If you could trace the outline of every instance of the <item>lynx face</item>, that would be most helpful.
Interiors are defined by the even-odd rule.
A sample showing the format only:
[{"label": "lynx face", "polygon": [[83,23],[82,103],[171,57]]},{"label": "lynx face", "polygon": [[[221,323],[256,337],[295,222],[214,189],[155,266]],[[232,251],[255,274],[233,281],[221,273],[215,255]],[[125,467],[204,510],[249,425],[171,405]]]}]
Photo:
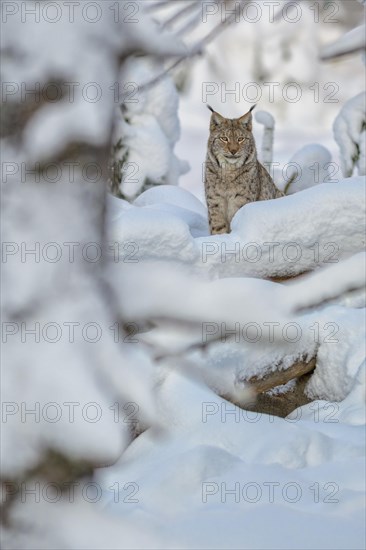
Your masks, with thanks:
[{"label": "lynx face", "polygon": [[256,158],[255,142],[252,132],[252,118],[251,111],[236,119],[226,119],[216,112],[212,112],[210,127],[209,148],[221,166],[232,166],[233,168],[242,166],[245,162],[250,162]]},{"label": "lynx face", "polygon": [[227,119],[211,109],[210,131],[205,169],[205,191],[208,210],[209,223],[211,234],[218,234],[229,233],[231,229],[231,221],[238,210],[250,202],[275,199],[284,195],[277,189],[269,173],[257,158],[255,143],[252,131],[252,107],[249,112],[237,119]]}]

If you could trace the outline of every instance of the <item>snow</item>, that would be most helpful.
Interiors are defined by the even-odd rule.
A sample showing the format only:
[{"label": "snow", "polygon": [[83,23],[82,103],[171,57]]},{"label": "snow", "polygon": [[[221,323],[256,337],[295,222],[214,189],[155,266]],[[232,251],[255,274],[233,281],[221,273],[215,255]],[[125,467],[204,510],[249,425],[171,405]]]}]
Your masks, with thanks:
[{"label": "snow", "polygon": [[366,330],[364,310],[360,310],[346,311],[342,308],[335,308],[328,311],[332,316],[332,322],[335,328],[340,326],[340,330],[337,333],[337,341],[341,343],[341,346],[335,346],[335,341],[324,344],[319,347],[317,355],[317,368],[307,387],[307,393],[310,397],[325,398],[331,401],[342,401],[350,392],[360,371],[362,372],[362,364],[364,360],[365,350],[364,343],[360,337],[360,332],[365,333]]},{"label": "snow", "polygon": [[[288,285],[288,289],[293,310],[298,310],[304,308],[310,308],[324,301],[330,300],[335,297],[359,288],[363,288],[365,284],[366,270],[366,259],[364,251],[340,262],[335,263],[318,272],[313,273],[304,281],[297,281],[296,289],[292,285]],[[329,277],[331,277],[332,283],[331,288],[329,285]]]},{"label": "snow", "polygon": [[142,188],[144,183],[147,178],[156,183],[162,183],[164,175],[166,175],[169,169],[170,157],[170,148],[165,136],[157,122],[152,116],[145,115],[142,117],[134,117],[132,120],[132,126],[129,131],[123,127],[122,130],[125,137],[125,143],[129,150],[128,163],[137,170],[136,175],[130,176],[126,174],[122,180],[121,189],[124,195],[129,199],[134,198]]},{"label": "snow", "polygon": [[325,60],[352,53],[360,51],[364,51],[366,47],[366,28],[364,24],[360,26],[355,28],[348,32],[335,42],[323,48],[321,54],[321,58]]},{"label": "snow", "polygon": [[272,163],[273,155],[273,148],[274,132],[275,122],[273,116],[269,113],[265,111],[258,111],[255,115],[255,120],[264,126],[264,133],[262,143],[262,152],[259,158],[269,172],[271,173],[270,168],[270,164]]},{"label": "snow", "polygon": [[204,217],[207,217],[207,211],[205,206],[193,195],[191,193],[180,187],[175,188],[169,185],[162,185],[151,188],[137,197],[133,203],[135,206],[144,206],[162,203],[175,205],[192,211]]},{"label": "snow", "polygon": [[[113,143],[117,144],[121,138],[123,147],[121,153],[122,157],[127,153],[126,171],[122,171],[120,189],[123,196],[130,200],[134,199],[142,190],[145,184],[176,184],[180,175],[188,171],[188,164],[178,159],[173,152],[174,147],[180,136],[180,126],[177,114],[178,100],[178,94],[170,74],[163,78],[152,88],[144,88],[144,85],[161,73],[163,69],[163,63],[152,59],[134,57],[125,62],[120,78],[121,86],[127,87],[122,117],[120,109],[116,109],[116,121]],[[128,167],[134,167],[133,173],[128,173]]]},{"label": "snow", "polygon": [[273,116],[269,113],[265,111],[258,111],[255,113],[255,117],[256,121],[271,129],[274,128],[275,122]]},{"label": "snow", "polygon": [[352,175],[355,165],[358,169],[359,175],[366,175],[365,149],[365,125],[366,115],[365,111],[366,107],[366,92],[362,92],[345,103],[334,122],[333,128],[334,138],[340,148],[342,171],[346,177]]},{"label": "snow", "polygon": [[[134,441],[116,465],[98,473],[97,479],[103,488],[103,506],[117,518],[129,517],[131,521],[143,520],[149,528],[158,522],[165,541],[178,537],[180,547],[225,548],[362,548],[365,542],[361,529],[364,511],[364,446],[363,429],[365,417],[364,342],[365,323],[364,310],[335,304],[339,295],[364,284],[364,252],[346,257],[365,248],[362,225],[364,202],[364,181],[355,176],[336,184],[325,184],[282,199],[249,205],[238,211],[231,235],[205,238],[211,243],[228,243],[230,238],[262,243],[268,231],[274,241],[298,242],[302,234],[308,237],[300,242],[303,250],[315,245],[311,233],[313,228],[319,243],[343,241],[334,263],[300,280],[284,286],[268,281],[244,278],[233,279],[230,262],[222,263],[219,281],[214,271],[191,281],[183,271],[164,265],[154,269],[149,265],[149,286],[142,274],[145,255],[153,246],[143,242],[140,251],[142,264],[120,281],[120,300],[129,316],[155,319],[156,328],[145,334],[144,341],[167,356],[157,376],[157,409],[165,435],[162,440],[151,428]],[[280,363],[284,366],[316,352],[318,365],[305,390],[315,400],[284,419],[240,410],[217,396],[220,392],[246,401],[245,381],[250,375],[262,373]],[[202,342],[202,328],[196,323],[208,321],[218,328],[225,321],[228,334],[235,324],[258,323],[262,328],[275,318],[284,327],[293,313],[305,307],[311,310],[292,318],[301,329],[301,338],[295,343],[284,342],[275,330],[275,343],[268,341],[268,331],[263,333],[260,344],[231,340],[211,344],[206,352],[192,351],[179,369],[179,358],[168,353],[181,353],[185,346]],[[148,190],[133,206],[145,211],[145,222],[151,227],[147,207],[181,203],[185,210],[201,210],[193,198],[178,188],[163,189]],[[124,504],[124,490],[116,500],[109,489],[117,478],[123,487],[126,482],[136,482],[140,496],[135,504]],[[162,320],[180,316],[194,325],[185,331]],[[192,251],[190,247],[185,268],[193,271]],[[292,524],[285,540],[279,524]],[[275,256],[271,270],[275,272],[282,258]],[[319,308],[315,306],[328,298],[334,301]],[[184,259],[174,251],[170,262]],[[314,327],[319,324],[319,341],[315,340]],[[134,235],[147,232],[142,223]],[[306,230],[297,232],[299,218]],[[153,232],[154,246],[158,246],[157,234]],[[208,337],[217,336],[217,332],[209,331]],[[170,253],[171,243],[164,249]]]},{"label": "snow", "polygon": [[[262,11],[258,23],[253,24],[246,20],[231,26],[229,31],[222,34],[209,46],[207,56],[197,59],[191,68],[189,80],[181,97],[179,112],[182,128],[182,136],[176,147],[177,155],[189,160],[192,170],[180,178],[180,184],[203,200],[202,167],[205,158],[209,124],[209,114],[203,103],[209,103],[225,116],[234,117],[243,115],[252,103],[257,103],[256,109],[268,111],[275,118],[274,146],[273,161],[282,175],[294,154],[308,144],[317,143],[329,149],[336,167],[341,165],[338,148],[331,133],[332,125],[342,106],[350,99],[364,90],[364,65],[358,55],[342,58],[336,63],[322,62],[319,58],[319,49],[323,45],[334,41],[344,34],[345,26],[330,23],[332,8],[340,10],[332,17],[341,21],[352,12],[347,3],[339,3],[323,10],[322,4],[314,4],[315,9],[320,8],[319,21],[314,24],[315,14],[309,3],[300,3],[289,16],[295,19],[297,13],[301,15],[296,22],[287,22],[283,16],[283,9],[279,7],[280,17],[276,24],[270,23],[270,6],[260,6]],[[358,27],[363,16],[363,8],[354,2],[352,25]],[[262,148],[263,128],[255,121],[253,127],[259,154]],[[288,83],[296,83],[298,91],[298,101],[290,101],[296,94],[296,88],[286,87]],[[341,174],[339,169],[332,178],[339,181]],[[256,13],[248,8],[249,17]],[[215,18],[208,17],[208,24]],[[221,18],[219,12],[215,22]]]},{"label": "snow", "polygon": [[[10,50],[17,51],[22,62],[17,64],[16,73],[10,58],[5,60],[2,68],[5,81],[23,84],[17,86],[17,93],[9,97],[11,101],[25,101],[24,83],[28,85],[27,90],[38,90],[38,104],[45,103],[30,119],[24,134],[25,142],[24,151],[31,161],[41,160],[45,161],[54,154],[61,152],[71,138],[99,145],[106,139],[110,122],[110,103],[111,93],[108,88],[114,80],[115,63],[110,52],[116,52],[121,45],[122,24],[113,24],[113,12],[106,9],[100,24],[94,26],[92,31],[90,23],[80,14],[71,20],[67,9],[59,9],[61,19],[55,24],[50,24],[45,17],[40,16],[37,25],[37,32],[32,32],[32,50],[29,49],[29,34],[24,32],[26,16],[9,17],[4,28],[5,38]],[[53,82],[57,85],[57,94],[64,95],[63,103],[47,101],[48,93],[51,97],[56,92],[47,86]],[[67,41],[64,34],[71,30],[78,32],[69,32]],[[53,75],[57,75],[61,78],[54,80]],[[36,11],[41,9],[40,5],[36,6]],[[37,57],[31,54],[37,50]]]},{"label": "snow", "polygon": [[[364,202],[364,181],[354,176],[336,184],[323,184],[282,199],[249,205],[238,212],[231,235],[205,238],[212,244],[230,243],[229,239],[262,243],[270,234],[273,241],[300,242],[302,251],[311,249],[314,243],[341,242],[335,261],[319,271],[284,286],[271,282],[232,276],[232,264],[221,260],[220,280],[215,269],[188,279],[195,266],[191,247],[186,261],[175,252],[169,263],[154,268],[149,264],[149,286],[143,276],[145,257],[151,259],[151,248],[162,243],[153,232],[154,245],[141,242],[141,264],[120,280],[120,301],[129,317],[154,319],[155,328],[144,334],[142,340],[166,357],[157,375],[157,408],[165,435],[162,439],[150,428],[131,444],[120,461],[97,477],[103,488],[103,506],[117,518],[143,519],[145,526],[155,525],[157,518],[165,541],[178,536],[180,547],[225,548],[362,548],[365,542],[361,529],[364,511],[363,480],[365,401],[364,360],[364,310],[342,305],[340,297],[350,289],[364,285],[364,239],[362,225]],[[316,400],[284,419],[240,410],[217,396],[218,392],[245,403],[249,396],[245,391],[245,381],[251,376],[265,373],[279,365],[284,368],[297,359],[310,357],[317,352],[316,369],[305,391]],[[152,205],[180,203],[189,211],[188,193],[172,187],[168,196],[163,187],[148,191],[133,204],[141,211]],[[207,339],[217,337],[223,322],[228,336],[224,342],[212,343],[206,351],[192,350],[184,361],[179,356],[187,346],[202,343],[202,323],[209,323]],[[133,481],[139,488],[139,503],[128,505],[123,502],[124,492],[116,500],[109,489],[117,478],[121,484]],[[232,331],[236,324],[257,323],[263,331],[259,342],[236,340]],[[287,322],[297,323],[302,336],[295,342],[284,342],[281,335]],[[291,522],[291,529],[285,540],[277,525]],[[270,341],[268,326],[274,319],[280,324]],[[180,316],[190,327],[171,324],[169,318]],[[281,256],[275,256],[269,270],[273,274],[281,263]],[[180,266],[174,270],[171,264],[177,260]],[[189,236],[190,243],[203,240]],[[198,205],[192,199],[191,209]],[[182,260],[187,266],[182,273]],[[138,231],[147,234],[141,225]],[[304,534],[304,522],[309,526]]]},{"label": "snow", "polygon": [[[1,461],[4,475],[8,479],[16,478],[23,470],[31,467],[39,461],[45,448],[51,447],[79,459],[88,456],[89,460],[108,463],[116,460],[128,442],[128,435],[119,429],[109,408],[114,401],[143,400],[140,410],[146,417],[153,418],[154,406],[151,396],[151,361],[139,350],[123,345],[123,351],[114,342],[108,309],[101,295],[99,284],[92,276],[96,264],[79,260],[81,244],[101,241],[96,224],[97,207],[81,210],[80,204],[84,205],[90,191],[76,186],[69,186],[69,194],[65,194],[63,186],[45,187],[41,190],[30,184],[20,187],[8,186],[3,194],[3,208],[2,235],[5,243],[25,243],[27,250],[36,250],[36,243],[40,245],[39,261],[31,254],[25,258],[21,253],[7,255],[1,272],[8,289],[3,301],[6,352],[2,367],[2,386],[6,396],[6,420],[2,427]],[[59,262],[45,261],[48,243],[58,245],[62,252]],[[72,263],[66,248],[61,249],[61,243],[79,243]],[[21,316],[22,324],[14,314],[29,303],[29,311]],[[50,195],[57,205],[58,217],[49,207]],[[143,379],[132,396],[128,388],[134,387],[138,376]],[[48,296],[48,301],[39,307],[44,295]],[[73,421],[73,408],[66,403],[75,403]],[[85,331],[89,323],[95,327]],[[109,387],[114,387],[111,399]],[[97,404],[89,409],[88,403]],[[91,421],[100,415],[98,422]]]},{"label": "snow", "polygon": [[[344,426],[306,420],[291,421],[260,415],[255,422],[238,410],[233,416],[234,408],[201,387],[176,374],[172,373],[160,390],[160,400],[169,435],[156,446],[153,433],[146,432],[131,445],[120,463],[99,475],[98,480],[104,488],[104,506],[118,518],[127,515],[132,520],[143,518],[145,526],[154,525],[158,517],[161,531],[168,540],[173,533],[178,537],[179,547],[218,548],[339,548],[362,548],[363,538],[360,529],[362,518],[362,482],[364,478],[362,438],[362,427],[354,426],[354,439],[347,441]],[[132,480],[139,488],[139,503],[126,505],[122,502],[123,492],[115,503],[108,488],[118,478],[122,484]],[[211,404],[203,423],[202,404]],[[278,524],[287,525],[285,540]]]},{"label": "snow", "polygon": [[[119,276],[118,294],[120,302],[128,318],[153,320],[155,328],[140,336],[143,342],[156,348],[159,355],[180,353],[187,347],[217,338],[224,322],[225,342],[237,324],[241,330],[249,323],[260,327],[260,345],[255,346],[249,332],[246,342],[232,342],[212,344],[203,358],[194,352],[192,358],[200,367],[199,375],[209,386],[222,393],[237,392],[237,382],[278,367],[286,368],[296,360],[312,356],[316,351],[319,337],[324,358],[323,364],[333,364],[331,329],[343,326],[343,314],[347,323],[348,306],[343,302],[349,291],[362,289],[365,283],[365,254],[359,251],[364,249],[364,183],[360,177],[353,177],[336,184],[325,184],[278,200],[247,205],[238,212],[233,223],[233,234],[194,238],[188,225],[192,219],[187,215],[188,209],[169,210],[182,195],[186,208],[189,204],[189,192],[172,187],[168,196],[163,188],[148,191],[115,223],[110,224],[110,240],[120,239],[121,244],[135,238],[139,262],[134,265],[124,265],[124,273]],[[329,399],[343,399],[347,390],[347,376],[351,381],[356,373],[351,369],[348,375],[342,369],[333,384],[325,390],[314,374],[314,383],[321,397],[326,390]],[[242,250],[246,243],[259,243],[264,250],[262,262],[246,262],[245,268],[228,252],[234,250],[236,241]],[[247,277],[257,273],[268,277],[280,273],[286,261],[287,275],[322,267],[319,271],[285,286],[275,283]],[[360,344],[359,330],[363,316],[355,310],[353,326],[356,341],[341,332],[344,342],[342,350],[349,358]],[[299,247],[302,255],[289,267],[289,258],[274,250],[269,254],[264,245],[267,241]],[[291,334],[286,342],[279,342],[283,336],[282,328],[300,313],[296,319],[301,335],[296,341]],[[272,334],[277,346],[270,342],[269,324],[273,319],[282,326]],[[295,222],[301,218],[307,221],[306,232]],[[200,254],[197,244],[205,243],[205,255]],[[315,338],[314,323],[321,327],[319,335]],[[175,325],[169,319],[181,319],[183,326]],[[341,308],[337,315],[331,306],[338,303]],[[149,271],[149,286],[145,283],[146,265]],[[166,197],[168,210],[158,203]],[[355,363],[358,368],[361,359],[357,356]],[[333,320],[338,314],[342,323]],[[191,197],[194,209],[198,203]],[[345,358],[339,361],[344,368]],[[118,263],[113,269],[119,273]],[[224,255],[219,249],[224,244]],[[194,324],[185,328],[184,323]],[[159,211],[159,225],[156,216]]]},{"label": "snow", "polygon": [[[188,193],[172,187],[167,200],[165,188],[160,193],[157,189],[141,196],[126,213],[108,224],[108,241],[124,243],[136,242],[139,261],[158,259],[177,261],[200,271],[209,273],[211,277],[243,276],[270,277],[293,276],[313,269],[317,266],[336,262],[363,249],[364,245],[365,187],[363,177],[354,177],[335,183],[325,183],[275,201],[263,201],[246,205],[233,217],[231,234],[216,236],[199,236],[207,227],[207,221],[204,217],[201,205],[191,197],[187,200]],[[178,205],[181,201],[182,207],[178,209],[167,205]],[[189,212],[192,202],[194,211]],[[151,197],[148,203],[146,197]]]},{"label": "snow", "polygon": [[[47,102],[10,128],[20,134],[3,136],[4,160],[15,162],[59,162],[63,154],[81,141],[93,160],[105,157],[114,131],[114,139],[124,138],[119,153],[137,172],[125,170],[121,188],[130,202],[106,194],[101,182],[86,185],[79,173],[71,185],[64,173],[59,185],[20,184],[20,170],[9,177],[2,196],[3,278],[3,335],[1,460],[3,468],[2,496],[7,520],[1,527],[2,547],[12,549],[152,548],[343,549],[365,548],[365,366],[365,168],[362,79],[357,59],[351,59],[342,67],[319,63],[319,44],[338,40],[341,25],[312,24],[316,12],[301,2],[302,17],[298,22],[269,24],[265,16],[258,24],[234,25],[208,48],[192,69],[180,66],[181,73],[162,78],[156,86],[140,89],[138,103],[124,101],[123,117],[113,98],[114,84],[129,81],[143,86],[197,41],[178,38],[173,25],[159,23],[159,7],[149,2],[98,3],[104,17],[95,25],[78,16],[71,25],[64,9],[61,22],[24,25],[19,13],[5,23],[3,81],[33,84],[68,79],[79,83],[75,101]],[[233,219],[231,234],[209,236],[203,193],[202,170],[208,127],[202,83],[219,84],[217,96],[206,98],[229,116],[240,116],[254,100],[224,94],[235,86],[234,77],[241,88],[248,82],[278,82],[280,95],[273,101],[264,93],[256,120],[266,127],[276,125],[274,161],[294,160],[304,169],[288,197],[244,206]],[[304,390],[313,401],[283,418],[244,410],[253,397],[247,380],[286,369],[296,361],[316,358],[316,366]],[[328,183],[326,163],[337,158],[330,125],[341,108],[334,128],[346,176],[359,175]],[[101,102],[85,101],[80,88],[88,82],[101,83]],[[300,102],[285,101],[284,84],[296,80],[304,93]],[[136,6],[140,24],[127,25],[114,12]],[[59,453],[73,471],[55,471],[48,461],[48,451]],[[101,257],[94,263],[81,254],[89,244],[100,249]],[[340,83],[334,104],[325,100],[328,84]],[[173,78],[187,90],[178,115],[178,95]],[[59,261],[47,260],[46,246],[62,250]],[[201,25],[191,33],[201,37],[218,22],[213,17],[203,30]],[[296,385],[292,382],[271,392],[279,398]],[[192,171],[178,181],[187,167],[174,154],[190,159]],[[313,163],[320,164],[319,181],[311,181]],[[339,9],[345,29],[349,26],[344,2]],[[187,8],[185,1],[170,3],[168,10]],[[16,93],[7,100],[18,108],[22,98]],[[69,259],[69,244],[75,244],[75,260]],[[266,279],[300,276],[280,283]],[[132,338],[124,330],[127,321],[134,329]],[[70,338],[69,324],[76,324],[75,338]],[[159,185],[136,195],[151,182]],[[41,9],[41,3],[27,3],[27,7]],[[70,418],[70,404],[75,404],[75,418]],[[77,487],[69,493],[69,476]],[[191,20],[179,20],[179,30]],[[52,339],[56,327],[62,337]],[[264,150],[270,151],[267,132]],[[101,338],[92,339],[98,327]],[[59,488],[59,499],[50,497]]]},{"label": "snow", "polygon": [[[295,153],[289,162],[289,166],[286,172],[286,177],[287,181],[279,182],[279,187],[286,190],[286,194],[292,194],[324,182],[332,182],[329,168],[332,167],[331,159],[331,155],[327,148],[319,144],[308,144]],[[332,166],[337,168],[334,162]]]}]

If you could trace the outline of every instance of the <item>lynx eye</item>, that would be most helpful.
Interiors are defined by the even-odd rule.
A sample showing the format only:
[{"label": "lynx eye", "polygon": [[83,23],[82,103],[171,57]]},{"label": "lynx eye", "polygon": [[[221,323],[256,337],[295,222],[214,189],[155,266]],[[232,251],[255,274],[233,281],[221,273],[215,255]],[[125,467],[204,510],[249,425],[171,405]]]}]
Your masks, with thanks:
[{"label": "lynx eye", "polygon": [[237,139],[238,143],[242,143],[244,141],[244,137],[240,137]]},{"label": "lynx eye", "polygon": [[222,136],[221,138],[220,136],[220,140],[226,143],[228,142],[228,138],[226,136]]}]

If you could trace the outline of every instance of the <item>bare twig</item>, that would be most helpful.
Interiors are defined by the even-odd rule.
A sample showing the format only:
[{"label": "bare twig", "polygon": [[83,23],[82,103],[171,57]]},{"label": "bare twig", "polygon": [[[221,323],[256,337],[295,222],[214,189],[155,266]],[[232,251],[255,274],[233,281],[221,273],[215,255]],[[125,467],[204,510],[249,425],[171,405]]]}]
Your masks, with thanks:
[{"label": "bare twig", "polygon": [[181,28],[176,30],[176,35],[180,37],[181,37],[190,33],[189,32],[199,25],[201,22],[201,15],[198,11],[198,13],[194,14]]},{"label": "bare twig", "polygon": [[189,0],[185,2],[186,5],[181,9],[180,9],[169,18],[163,23],[162,28],[164,30],[173,26],[177,21],[183,17],[193,9],[194,9],[201,4],[198,4],[197,0]]},{"label": "bare twig", "polygon": [[[190,55],[189,54],[186,56],[180,57],[171,65],[161,73],[147,82],[139,86],[138,85],[138,89],[139,93],[149,90],[163,80],[166,75],[175,68],[183,61],[187,59]],[[129,92],[122,95],[121,100],[122,98],[122,104],[119,106],[122,108],[125,98],[129,97]]]},{"label": "bare twig", "polygon": [[161,0],[161,1],[154,2],[156,3],[151,2],[143,9],[147,12],[158,10],[158,9],[166,7],[168,4],[168,0]]},{"label": "bare twig", "polygon": [[293,4],[294,4],[293,0],[287,0],[281,7],[274,16],[273,21],[275,22],[279,21],[283,13],[283,10],[287,10],[287,7],[291,6],[292,8],[294,7]]},{"label": "bare twig", "polygon": [[288,180],[285,185],[284,187],[284,191],[283,191],[285,195],[287,194],[291,185],[298,177],[298,172],[295,172]]},{"label": "bare twig", "polygon": [[242,0],[239,2],[235,3],[235,8],[228,18],[226,18],[215,26],[204,38],[200,41],[199,46],[201,49],[212,41],[229,26],[236,21],[238,16],[240,17],[242,10],[245,5],[250,3],[253,0]]},{"label": "bare twig", "polygon": [[[235,4],[235,8],[229,17],[219,23],[202,39],[194,46],[190,50],[186,55],[180,57],[171,65],[161,73],[152,79],[139,86],[139,92],[145,91],[151,88],[157,84],[170,72],[187,59],[191,59],[196,56],[202,54],[203,49],[211,42],[222,32],[234,22],[236,21],[238,15],[240,15],[241,11],[246,4],[250,3],[251,0],[242,0]],[[129,95],[129,91],[122,95],[121,98],[122,104]]]}]

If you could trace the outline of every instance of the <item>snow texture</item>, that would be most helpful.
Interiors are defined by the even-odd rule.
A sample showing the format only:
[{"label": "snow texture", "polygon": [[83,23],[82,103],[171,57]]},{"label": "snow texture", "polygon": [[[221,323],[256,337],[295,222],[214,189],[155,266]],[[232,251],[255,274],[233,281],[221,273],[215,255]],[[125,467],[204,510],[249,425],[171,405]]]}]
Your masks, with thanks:
[{"label": "snow texture", "polygon": [[255,115],[255,120],[264,126],[264,133],[262,141],[262,147],[261,160],[264,165],[268,171],[273,159],[273,146],[274,134],[275,122],[273,116],[269,113],[265,111],[258,111]]},{"label": "snow texture", "polygon": [[325,60],[335,58],[340,56],[357,52],[361,51],[365,51],[366,47],[366,28],[365,24],[355,28],[348,32],[340,38],[333,43],[323,48],[321,54],[321,58]]},{"label": "snow texture", "polygon": [[[120,189],[124,197],[130,200],[134,198],[139,194],[146,183],[153,184],[177,184],[179,176],[188,171],[188,164],[178,159],[173,152],[174,147],[180,135],[180,129],[178,115],[178,94],[173,79],[168,75],[152,88],[140,88],[163,71],[163,64],[150,58],[131,58],[124,66],[120,81],[128,84],[131,97],[125,98],[123,113],[118,109],[116,115],[118,122],[115,131],[114,143],[118,142],[122,137],[123,147],[121,155],[127,154],[127,160],[122,173]],[[136,168],[132,174],[128,167]]]},{"label": "snow texture", "polygon": [[[172,548],[333,549],[364,549],[365,365],[364,339],[365,209],[364,177],[352,177],[310,188],[305,177],[300,192],[277,200],[246,205],[235,215],[230,235],[208,236],[206,207],[185,189],[164,185],[146,191],[131,203],[105,194],[101,185],[87,185],[79,178],[71,185],[19,185],[20,175],[15,172],[4,187],[2,228],[6,260],[3,265],[5,350],[2,368],[3,421],[1,435],[2,476],[9,485],[26,480],[26,489],[41,488],[38,502],[31,492],[4,499],[10,518],[2,526],[2,546],[11,549],[168,549]],[[138,2],[139,25],[114,20],[115,1],[102,3],[103,17],[95,25],[79,17],[69,25],[65,9],[58,24],[41,23],[24,25],[18,12],[4,25],[6,52],[2,68],[3,81],[42,85],[55,78],[79,82],[74,101],[45,102],[24,122],[19,142],[4,137],[4,160],[30,163],[56,159],[70,144],[83,142],[90,149],[107,150],[115,119],[110,87],[123,77],[142,84],[162,69],[160,58],[182,56],[188,48],[148,13],[147,2]],[[199,100],[202,82],[212,80],[206,68],[213,60],[222,71],[219,80],[232,90],[232,74],[252,82],[242,54],[257,49],[257,67],[268,81],[314,83],[320,74],[316,32],[311,24],[315,13],[305,9],[298,23],[260,24],[233,27],[194,68],[195,78],[187,103],[196,141],[189,136],[191,156],[201,159],[202,129]],[[176,89],[167,77],[155,89],[142,91],[139,103],[130,102],[114,128],[139,171],[123,180],[127,198],[133,199],[147,178],[157,183],[175,183],[183,168],[172,152],[179,136]],[[317,354],[316,368],[305,390],[314,400],[285,419],[241,410],[218,395],[223,394],[246,401],[248,377],[289,367],[295,359],[307,359]],[[74,463],[97,465],[92,479],[78,476],[74,494],[63,485],[60,498],[52,501],[47,475],[35,472],[51,449]],[[360,105],[356,97],[341,114],[336,132],[344,157],[345,172],[349,175],[355,150],[365,143]],[[276,106],[296,118],[297,148],[307,142],[306,130],[317,122],[324,125],[334,116],[332,109],[314,108],[312,89],[302,103]],[[100,102],[86,101],[81,90],[87,82],[99,82],[103,93]],[[101,246],[102,261],[87,261],[77,251],[89,243]],[[58,262],[44,260],[45,247],[51,243],[63,247]],[[283,284],[261,279],[307,273],[297,280]],[[124,64],[119,75],[119,63],[134,51],[150,56]],[[118,329],[130,320],[138,330],[132,339]],[[341,101],[359,85],[356,75],[341,94]],[[291,129],[287,128],[283,157],[290,158]],[[200,159],[198,174],[190,174],[193,187],[202,187]],[[77,260],[71,262],[66,244],[76,243]],[[130,406],[136,413],[137,426],[128,424]],[[24,244],[31,251],[25,260],[16,245]],[[88,325],[102,332],[93,342],[94,332],[81,332]],[[69,403],[76,403],[75,420],[69,419]],[[70,339],[68,326],[74,323],[76,336]],[[37,242],[40,247],[40,262],[34,259]],[[91,482],[97,497],[84,490]],[[93,421],[94,409],[101,411],[100,419]],[[27,7],[39,9],[41,4],[28,2]],[[16,92],[7,100],[20,102]],[[365,173],[359,156],[359,174]],[[143,432],[134,440],[134,428]],[[132,2],[120,2],[123,10]],[[285,55],[290,43],[292,55]]]},{"label": "snow texture", "polygon": [[336,164],[331,162],[331,155],[327,148],[318,144],[309,144],[297,151],[290,160],[286,172],[286,180],[280,183],[280,188],[284,188],[287,195],[292,194],[324,182],[339,181],[337,180],[332,180],[330,168],[333,168],[332,173],[338,172],[338,168]]},{"label": "snow texture", "polygon": [[[356,423],[350,426],[337,421],[346,407],[337,408],[320,401],[317,408],[310,409],[305,418],[298,417],[291,421],[260,415],[251,415],[234,408],[205,388],[173,372],[159,389],[159,402],[169,436],[157,446],[152,433],[147,431],[132,444],[119,464],[99,474],[98,480],[104,488],[104,505],[116,517],[128,517],[133,522],[143,518],[145,525],[154,525],[158,516],[161,533],[168,542],[174,535],[179,537],[179,548],[297,548],[361,548],[364,541],[360,531],[363,511],[362,488],[364,478],[362,426]],[[123,504],[124,491],[120,492],[118,503],[108,489],[118,478],[122,485],[133,480],[139,489],[139,504]],[[292,523],[284,538],[278,524]],[[271,499],[269,489],[271,484],[274,491]],[[313,496],[318,488],[321,496]],[[308,522],[304,530],[304,521]]]},{"label": "snow texture", "polygon": [[[354,177],[335,183],[325,183],[284,198],[248,204],[238,211],[232,222],[232,233],[213,237],[208,235],[207,220],[202,209],[188,192],[181,189],[171,189],[168,204],[165,204],[166,187],[149,190],[141,195],[127,212],[108,223],[108,240],[123,243],[134,242],[138,250],[137,256],[139,261],[158,259],[171,260],[208,273],[211,278],[226,276],[254,276],[263,278],[293,276],[349,256],[363,249],[365,224],[365,185],[363,177]],[[195,211],[190,212],[192,201]],[[199,237],[205,230],[207,235]],[[176,207],[179,202],[183,207]]]},{"label": "snow texture", "polygon": [[352,175],[355,167],[357,167],[358,172],[361,176],[366,174],[366,150],[365,146],[366,120],[366,92],[362,92],[348,101],[342,108],[334,122],[333,128],[334,138],[340,149],[342,169],[344,176],[348,177]]}]

